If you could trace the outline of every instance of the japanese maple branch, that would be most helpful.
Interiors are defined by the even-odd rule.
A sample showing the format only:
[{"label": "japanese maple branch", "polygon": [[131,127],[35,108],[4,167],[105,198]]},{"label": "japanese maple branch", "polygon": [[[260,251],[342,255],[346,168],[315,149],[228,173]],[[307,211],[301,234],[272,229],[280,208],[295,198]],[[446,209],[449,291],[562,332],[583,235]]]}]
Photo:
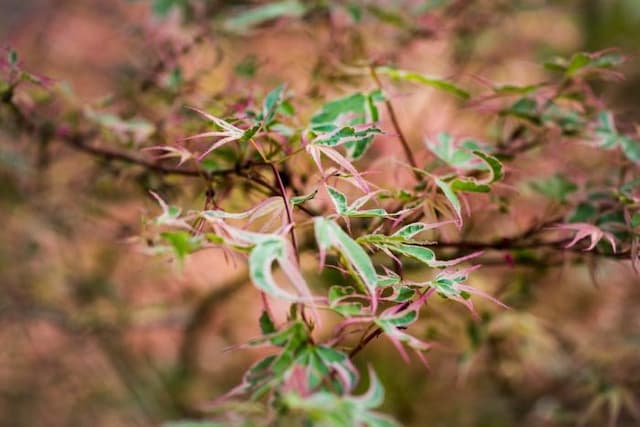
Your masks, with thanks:
[{"label": "japanese maple branch", "polygon": [[[407,139],[402,130],[399,124],[395,110],[390,100],[385,97],[384,103],[387,110],[393,126],[409,163],[413,169],[417,169],[418,167],[415,157],[411,149]],[[382,83],[376,71],[375,66],[371,65],[370,68],[371,75],[378,89],[382,91],[383,89]],[[418,173],[414,171],[414,175],[419,182],[423,178]]]}]

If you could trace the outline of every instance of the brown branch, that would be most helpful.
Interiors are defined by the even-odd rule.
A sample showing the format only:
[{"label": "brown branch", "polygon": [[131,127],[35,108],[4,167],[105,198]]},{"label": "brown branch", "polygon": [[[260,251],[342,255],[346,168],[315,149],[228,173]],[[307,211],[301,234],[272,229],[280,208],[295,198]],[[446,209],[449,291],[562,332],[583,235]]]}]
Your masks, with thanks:
[{"label": "brown branch", "polygon": [[299,254],[297,242],[295,234],[295,229],[293,219],[292,207],[288,199],[287,193],[280,174],[276,166],[272,163],[270,163],[271,168],[275,177],[279,188],[279,192],[284,204],[287,218],[288,222],[290,226],[290,232],[292,243],[293,248],[295,253],[296,259],[299,264]]},{"label": "brown branch", "polygon": [[[385,98],[384,102],[393,126],[396,133],[400,141],[406,157],[409,163],[415,170],[418,166],[407,139],[402,130],[399,124],[395,110],[390,100]],[[383,90],[382,83],[376,71],[375,66],[371,65],[370,68],[371,75],[379,90]],[[422,177],[418,172],[414,170],[414,175],[418,181],[422,181]]]}]

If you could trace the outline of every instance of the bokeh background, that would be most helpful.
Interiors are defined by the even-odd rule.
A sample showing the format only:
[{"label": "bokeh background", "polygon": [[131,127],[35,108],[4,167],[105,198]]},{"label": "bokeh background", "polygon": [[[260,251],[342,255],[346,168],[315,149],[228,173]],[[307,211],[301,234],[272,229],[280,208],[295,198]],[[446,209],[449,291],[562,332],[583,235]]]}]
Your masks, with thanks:
[{"label": "bokeh background", "polygon": [[[194,415],[200,403],[215,398],[238,383],[244,370],[260,355],[254,351],[223,351],[256,335],[261,307],[257,293],[247,282],[245,267],[227,263],[220,253],[204,252],[190,257],[181,271],[165,258],[144,255],[130,239],[142,231],[142,219],[158,213],[146,190],[154,188],[174,203],[187,207],[200,203],[203,189],[184,179],[158,176],[136,167],[98,160],[62,145],[17,135],[5,120],[0,128],[0,426],[106,426],[153,425]],[[540,63],[553,55],[617,47],[630,56],[624,68],[625,80],[597,88],[624,122],[640,121],[640,64],[635,57],[640,37],[640,0],[473,1],[450,16],[438,15],[437,2],[424,2],[423,37],[411,38],[392,25],[375,22],[339,40],[318,20],[284,19],[241,37],[210,32],[218,14],[230,13],[238,2],[202,1],[185,17],[179,6],[165,13],[162,1],[1,0],[0,5],[0,42],[16,49],[26,70],[51,78],[64,89],[65,107],[48,106],[66,120],[74,120],[71,111],[102,110],[147,120],[135,130],[144,133],[152,125],[157,144],[183,136],[165,120],[183,106],[233,102],[236,96],[257,96],[284,80],[295,93],[315,97],[342,93],[353,84],[334,75],[323,55],[335,48],[342,58],[361,55],[389,58],[406,68],[459,77],[477,85],[476,75],[496,81],[524,84],[540,81],[546,74]],[[555,258],[548,263],[521,266],[487,265],[477,273],[474,283],[514,307],[509,312],[481,302],[482,321],[474,320],[464,309],[441,303],[415,327],[445,345],[429,354],[431,371],[418,364],[406,365],[387,341],[374,342],[360,357],[359,364],[373,363],[387,390],[384,409],[408,426],[606,426],[614,412],[619,426],[640,425],[640,282],[627,263],[595,259],[577,265]],[[414,147],[422,145],[425,137],[444,130],[463,135],[485,134],[485,123],[429,89],[395,93],[400,119]],[[602,172],[604,160],[591,152],[542,149],[512,167],[519,178],[564,168],[580,180]],[[478,215],[474,228],[478,236],[502,235],[518,229],[517,219]],[[519,200],[526,209],[516,217],[527,218],[545,202],[526,190]],[[386,143],[376,149],[378,155],[400,153]],[[106,142],[119,145],[117,138],[105,134]]]}]

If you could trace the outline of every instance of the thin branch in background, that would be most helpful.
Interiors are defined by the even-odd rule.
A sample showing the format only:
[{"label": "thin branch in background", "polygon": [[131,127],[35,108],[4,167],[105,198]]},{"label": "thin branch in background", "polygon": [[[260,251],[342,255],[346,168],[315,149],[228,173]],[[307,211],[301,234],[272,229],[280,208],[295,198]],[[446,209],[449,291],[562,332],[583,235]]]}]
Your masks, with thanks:
[{"label": "thin branch in background", "polygon": [[[398,137],[406,157],[413,169],[417,169],[418,167],[415,157],[411,149],[408,141],[400,125],[394,108],[390,100],[385,97],[384,103],[388,112],[390,118],[395,131]],[[382,83],[376,71],[375,66],[371,65],[370,68],[370,72],[372,77],[375,82],[378,89],[383,90]],[[418,172],[414,170],[414,175],[418,181],[422,181],[422,177]]]}]

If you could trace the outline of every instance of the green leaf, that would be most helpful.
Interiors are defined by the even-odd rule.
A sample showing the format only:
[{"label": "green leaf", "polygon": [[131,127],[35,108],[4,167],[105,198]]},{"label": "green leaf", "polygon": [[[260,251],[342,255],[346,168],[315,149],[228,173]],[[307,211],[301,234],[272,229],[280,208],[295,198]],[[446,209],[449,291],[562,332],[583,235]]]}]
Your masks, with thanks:
[{"label": "green leaf", "polygon": [[234,69],[234,73],[239,76],[249,79],[253,78],[256,74],[258,70],[259,64],[256,55],[248,55],[235,65]]},{"label": "green leaf", "polygon": [[576,184],[569,180],[563,174],[557,174],[551,177],[531,182],[530,185],[534,190],[554,200],[564,203],[569,195],[577,190],[578,188]]},{"label": "green leaf", "polygon": [[536,124],[541,124],[541,119],[537,103],[534,99],[525,97],[519,99],[509,107],[505,109],[500,112],[501,115],[508,115],[523,119],[528,120]]},{"label": "green leaf", "polygon": [[9,50],[7,54],[7,60],[10,65],[15,66],[17,65],[18,61],[18,55],[17,51],[13,49],[9,49]]},{"label": "green leaf", "polygon": [[477,157],[478,157],[487,165],[490,172],[490,176],[487,180],[482,180],[481,183],[486,184],[490,184],[499,180],[503,177],[503,165],[497,158],[482,151],[475,150],[471,153]]},{"label": "green leaf", "polygon": [[346,196],[341,192],[331,186],[327,186],[328,192],[336,210],[339,215],[343,215],[347,213],[348,209],[348,205]]},{"label": "green leaf", "polygon": [[589,222],[596,216],[597,212],[596,208],[591,204],[587,202],[583,202],[578,204],[575,209],[571,216],[569,217],[568,222],[576,223],[580,223]]},{"label": "green leaf", "polygon": [[486,193],[490,191],[490,186],[486,184],[479,183],[476,179],[472,178],[459,177],[451,181],[450,185],[451,189],[455,192],[473,192]]},{"label": "green leaf", "polygon": [[277,331],[277,330],[269,314],[266,310],[263,310],[261,315],[259,319],[260,328],[263,335],[265,335],[273,333]]},{"label": "green leaf", "polygon": [[458,198],[455,193],[451,188],[449,184],[439,178],[434,177],[434,181],[436,184],[442,191],[445,196],[448,200],[451,205],[454,209],[458,219],[458,223],[461,224],[462,222],[462,209],[461,204]]},{"label": "green leaf", "polygon": [[367,120],[365,107],[366,103],[366,95],[359,92],[351,95],[330,101],[324,104],[321,109],[314,114],[311,118],[310,123],[311,130],[315,132],[331,132],[341,128],[345,125],[353,125],[364,124]]},{"label": "green leaf", "polygon": [[331,304],[351,295],[355,294],[355,289],[350,286],[340,286],[334,285],[329,290],[328,297],[330,304]]},{"label": "green leaf", "polygon": [[385,67],[377,67],[376,70],[378,73],[386,75],[393,79],[425,84],[447,92],[464,99],[468,99],[470,96],[468,92],[448,81],[442,79],[421,74],[404,70],[401,70],[384,66]]},{"label": "green leaf", "polygon": [[636,163],[640,163],[640,142],[637,141],[628,137],[622,137],[620,140],[620,144],[626,157],[630,160]]},{"label": "green leaf", "polygon": [[369,4],[367,7],[368,12],[382,22],[399,28],[408,28],[408,25],[404,17],[396,11],[390,8],[384,8],[374,4]]},{"label": "green leaf", "polygon": [[397,302],[404,302],[409,300],[413,298],[415,294],[415,290],[409,287],[405,286],[400,287],[396,289],[397,292],[394,299]]},{"label": "green leaf", "polygon": [[574,54],[568,61],[566,58],[558,57],[553,58],[544,64],[547,69],[554,71],[564,72],[567,77],[571,77],[588,72],[599,71],[605,70],[621,64],[624,60],[623,56],[615,52],[601,53],[590,53],[581,52]]},{"label": "green leaf", "polygon": [[343,138],[349,137],[354,140],[346,142],[347,154],[352,159],[358,159],[365,153],[372,141],[375,133],[380,133],[379,129],[373,128],[362,131],[356,131],[352,126],[374,123],[379,120],[379,114],[375,103],[383,99],[379,90],[366,93],[357,92],[351,95],[330,101],[324,104],[321,109],[312,116],[310,122],[310,129],[317,133],[333,133],[330,138],[322,138],[323,144],[332,146],[342,142]]},{"label": "green leaf", "polygon": [[401,279],[398,275],[390,273],[389,275],[379,275],[378,278],[377,286],[380,287],[386,287],[395,285],[399,283],[400,283]]},{"label": "green leaf", "polygon": [[439,158],[447,164],[457,169],[473,169],[476,167],[470,164],[473,160],[472,154],[467,150],[461,149],[455,146],[453,136],[444,132],[438,134],[434,143],[429,145],[430,150]]},{"label": "green leaf", "polygon": [[595,133],[598,138],[600,146],[606,149],[610,149],[615,148],[618,144],[620,136],[616,128],[614,118],[612,113],[608,111],[603,111],[598,114],[598,122],[596,126]]},{"label": "green leaf", "polygon": [[567,67],[566,72],[567,75],[571,76],[575,74],[581,69],[585,67],[591,63],[591,59],[589,55],[582,53],[577,53],[573,55]]},{"label": "green leaf", "polygon": [[303,397],[291,392],[283,395],[283,404],[292,411],[305,414],[314,425],[325,427],[348,427],[355,426],[378,427],[399,427],[399,424],[392,419],[372,411],[371,410],[381,405],[384,399],[384,390],[374,371],[369,369],[370,384],[367,392],[362,396],[343,395],[323,390]]},{"label": "green leaf", "polygon": [[417,320],[418,314],[417,310],[410,310],[400,313],[402,314],[394,314],[390,316],[384,317],[381,320],[390,325],[396,327],[405,327],[411,324]]},{"label": "green leaf", "polygon": [[283,256],[282,242],[279,240],[268,240],[255,246],[250,254],[249,263],[250,276],[253,283],[261,290],[271,295],[289,300],[296,299],[294,296],[283,290],[276,284],[271,271],[272,263]]},{"label": "green leaf", "polygon": [[412,245],[404,244],[398,244],[396,245],[389,245],[388,248],[395,252],[399,253],[403,255],[411,257],[430,266],[435,259],[435,253],[431,249],[424,247]]},{"label": "green leaf", "polygon": [[165,16],[175,7],[185,7],[185,0],[152,0],[152,12],[160,16]]},{"label": "green leaf", "polygon": [[332,305],[331,309],[344,317],[351,317],[362,314],[363,308],[362,304],[358,302],[346,302],[348,303],[343,303]]},{"label": "green leaf", "polygon": [[307,6],[296,0],[289,0],[269,3],[249,9],[227,20],[224,24],[226,30],[234,32],[245,32],[261,24],[276,18],[286,17],[295,18],[303,16],[307,11]]},{"label": "green leaf", "polygon": [[398,236],[406,239],[410,239],[421,232],[427,228],[426,224],[422,223],[413,223],[405,226],[400,229],[393,234],[393,236]]},{"label": "green leaf", "polygon": [[[315,144],[332,147],[340,145],[345,145],[347,148],[348,154],[351,159],[356,159],[353,154],[362,153],[364,151],[360,151],[362,146],[369,146],[376,134],[382,133],[380,129],[374,127],[361,130],[357,130],[352,127],[344,127],[333,133],[323,135],[313,140],[314,145]],[[356,153],[355,148],[359,148]]]},{"label": "green leaf", "polygon": [[628,159],[636,163],[640,163],[640,142],[619,133],[616,128],[614,118],[612,113],[608,111],[603,111],[598,114],[598,122],[595,131],[596,137],[600,146],[606,149],[612,149],[618,146],[620,146],[623,152]]},{"label": "green leaf", "polygon": [[177,66],[172,69],[167,77],[166,84],[167,87],[172,90],[178,90],[182,85],[184,81],[182,71],[182,67]]},{"label": "green leaf", "polygon": [[[282,237],[277,235],[262,235],[258,233],[244,232],[245,236],[253,236],[256,242],[255,246],[251,250],[249,257],[249,271],[252,282],[259,289],[272,296],[290,301],[310,300],[312,298],[307,285],[294,260],[295,256],[290,243]],[[289,279],[296,290],[299,292],[300,296],[294,295],[282,289],[276,282],[272,274],[272,263],[277,262],[282,270]]]},{"label": "green leaf", "polygon": [[321,253],[332,247],[337,249],[347,260],[356,271],[364,283],[370,294],[374,296],[376,291],[377,283],[377,274],[369,257],[362,247],[357,243],[333,221],[322,217],[314,217],[315,236]]},{"label": "green leaf", "polygon": [[305,195],[293,197],[290,200],[292,205],[295,206],[300,205],[308,201],[314,199],[318,191],[316,188],[314,191]]},{"label": "green leaf", "polygon": [[586,121],[582,114],[576,111],[570,110],[566,108],[562,108],[553,103],[548,106],[541,116],[542,121],[545,123],[552,123],[560,127],[564,135],[575,135],[585,128]]},{"label": "green leaf", "polygon": [[268,93],[263,102],[262,115],[262,119],[266,128],[270,125],[273,120],[278,109],[282,101],[282,97],[284,90],[285,86],[281,84],[274,89]]},{"label": "green leaf", "polygon": [[385,217],[389,216],[386,210],[379,208],[362,210],[359,211],[349,210],[346,215],[350,217],[357,218]]},{"label": "green leaf", "polygon": [[502,85],[494,86],[493,89],[497,94],[510,95],[527,95],[534,92],[542,86],[541,84],[537,84],[521,86],[512,85],[506,84],[508,85]]},{"label": "green leaf", "polygon": [[185,231],[180,230],[178,231],[169,231],[161,233],[160,236],[169,243],[172,250],[179,262],[183,262],[186,256],[194,252],[200,248],[203,240],[198,236],[194,236],[190,233]]}]

